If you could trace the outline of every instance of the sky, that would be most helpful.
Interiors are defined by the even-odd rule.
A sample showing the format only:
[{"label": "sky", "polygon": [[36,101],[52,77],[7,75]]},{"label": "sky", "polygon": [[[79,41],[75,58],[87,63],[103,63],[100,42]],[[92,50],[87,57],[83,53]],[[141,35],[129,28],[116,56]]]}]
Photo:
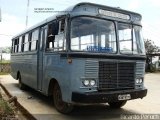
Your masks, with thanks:
[{"label": "sky", "polygon": [[[44,20],[44,19],[53,15],[58,11],[62,11],[69,7],[70,6],[80,2],[89,2],[110,6],[115,7],[119,7],[123,9],[139,13],[143,16],[142,17],[143,35],[144,39],[149,39],[155,42],[154,43],[154,44],[160,47],[160,0],[56,0],[29,0],[29,2],[28,13],[27,10],[28,0],[0,0],[1,17],[0,28],[0,47],[12,46],[11,45],[11,38],[15,35],[31,26],[35,25],[35,24]],[[45,8],[49,9],[50,12],[46,12],[44,13],[40,12],[36,12],[40,9],[44,9]],[[28,24],[26,28],[26,17],[28,14]]]}]

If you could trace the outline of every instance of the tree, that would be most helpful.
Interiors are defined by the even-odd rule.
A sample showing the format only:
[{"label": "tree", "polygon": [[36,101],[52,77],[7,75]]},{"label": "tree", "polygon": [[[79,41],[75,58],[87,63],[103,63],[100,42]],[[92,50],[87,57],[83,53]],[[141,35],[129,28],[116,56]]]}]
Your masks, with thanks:
[{"label": "tree", "polygon": [[145,44],[146,54],[151,54],[159,52],[160,50],[158,46],[154,45],[154,42],[148,39],[144,39]]},{"label": "tree", "polygon": [[2,47],[4,48],[0,48],[2,49],[2,53],[10,53],[11,49],[11,47]]},{"label": "tree", "polygon": [[146,62],[146,70],[148,71],[152,71],[151,68],[152,70],[151,65],[152,67],[152,56],[153,58],[152,54],[156,54],[156,53],[160,52],[160,48],[159,47],[155,45],[153,41],[148,39],[144,39],[146,52],[147,57]]}]

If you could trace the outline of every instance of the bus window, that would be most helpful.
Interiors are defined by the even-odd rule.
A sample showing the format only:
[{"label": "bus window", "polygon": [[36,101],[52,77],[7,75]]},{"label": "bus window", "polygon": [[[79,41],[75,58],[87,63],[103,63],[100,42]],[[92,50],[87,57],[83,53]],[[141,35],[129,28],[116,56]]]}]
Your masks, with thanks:
[{"label": "bus window", "polygon": [[132,52],[132,36],[130,35],[132,35],[131,31],[132,33],[132,26],[128,24],[119,23],[118,29],[119,28],[118,32],[119,34],[120,48],[121,53],[128,53]]},{"label": "bus window", "polygon": [[29,43],[28,38],[28,34],[25,35],[24,44],[24,51],[28,51],[29,49]]},{"label": "bus window", "polygon": [[58,24],[59,26],[58,25],[59,29],[58,31],[59,31],[57,35],[55,36],[54,47],[54,51],[60,51],[65,50],[66,46],[66,41],[64,36],[65,28],[65,19],[64,18],[58,21],[60,22]]},{"label": "bus window", "polygon": [[11,53],[14,53],[14,39],[12,39],[12,44]]},{"label": "bus window", "polygon": [[59,34],[58,33],[58,29],[56,23],[57,22],[54,22],[48,25],[47,41],[46,44],[46,48],[49,49],[54,48],[55,35]]},{"label": "bus window", "polygon": [[18,38],[14,40],[14,53],[18,52],[18,46],[19,38]]},{"label": "bus window", "polygon": [[21,51],[24,52],[24,48],[25,40],[25,36],[22,36],[22,46]]},{"label": "bus window", "polygon": [[55,38],[54,47],[54,51],[61,51],[66,49],[66,41],[64,37],[64,34],[58,34],[60,35],[56,35]]},{"label": "bus window", "polygon": [[113,22],[111,21],[99,19],[93,18],[81,17],[77,18],[79,17],[75,18],[74,18],[71,23],[71,49],[75,51],[81,51],[98,52],[115,53],[117,50],[116,44],[117,45],[116,39],[115,26]]},{"label": "bus window", "polygon": [[145,54],[145,49],[142,35],[142,31],[140,30],[142,30],[141,26],[135,26],[137,25],[133,26],[133,53],[138,54],[138,53],[141,54]]},{"label": "bus window", "polygon": [[32,32],[30,32],[28,38],[29,36],[28,41],[29,47],[28,51],[31,51],[31,44]]},{"label": "bus window", "polygon": [[37,48],[37,44],[39,32],[38,28],[37,30],[36,30],[32,33],[31,42],[31,51],[38,49]]},{"label": "bus window", "polygon": [[22,37],[19,38],[19,39],[18,52],[21,52],[22,41]]},{"label": "bus window", "polygon": [[65,19],[63,19],[59,21],[59,33],[63,33],[65,29]]}]

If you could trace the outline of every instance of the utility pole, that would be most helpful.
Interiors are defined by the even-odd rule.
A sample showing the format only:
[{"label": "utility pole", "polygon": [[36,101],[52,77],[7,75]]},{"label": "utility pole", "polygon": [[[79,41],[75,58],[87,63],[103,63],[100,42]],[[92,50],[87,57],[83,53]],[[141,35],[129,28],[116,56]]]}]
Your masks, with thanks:
[{"label": "utility pole", "polygon": [[2,5],[1,0],[0,1],[0,23],[2,20],[2,16],[1,5],[1,3]]},{"label": "utility pole", "polygon": [[26,29],[28,25],[28,17],[29,5],[29,0],[27,0],[27,5],[26,18]]},{"label": "utility pole", "polygon": [[0,8],[0,23],[2,19],[1,12],[1,6]]}]

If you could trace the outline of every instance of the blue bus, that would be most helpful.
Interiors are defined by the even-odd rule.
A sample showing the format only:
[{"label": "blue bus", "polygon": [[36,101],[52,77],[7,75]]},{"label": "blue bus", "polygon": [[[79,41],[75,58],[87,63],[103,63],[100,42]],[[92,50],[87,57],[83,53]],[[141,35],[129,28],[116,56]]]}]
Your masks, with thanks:
[{"label": "blue bus", "polygon": [[53,96],[54,105],[57,110],[62,113],[68,113],[72,111],[74,105],[79,104],[107,103],[114,108],[121,108],[129,100],[141,98],[145,97],[147,93],[147,90],[144,86],[144,82],[145,62],[146,58],[144,44],[142,34],[141,15],[137,13],[117,8],[91,3],[79,3],[65,10],[22,32],[12,38],[11,63],[11,74],[14,79],[18,80],[20,89],[23,89],[28,86],[48,96]]}]

